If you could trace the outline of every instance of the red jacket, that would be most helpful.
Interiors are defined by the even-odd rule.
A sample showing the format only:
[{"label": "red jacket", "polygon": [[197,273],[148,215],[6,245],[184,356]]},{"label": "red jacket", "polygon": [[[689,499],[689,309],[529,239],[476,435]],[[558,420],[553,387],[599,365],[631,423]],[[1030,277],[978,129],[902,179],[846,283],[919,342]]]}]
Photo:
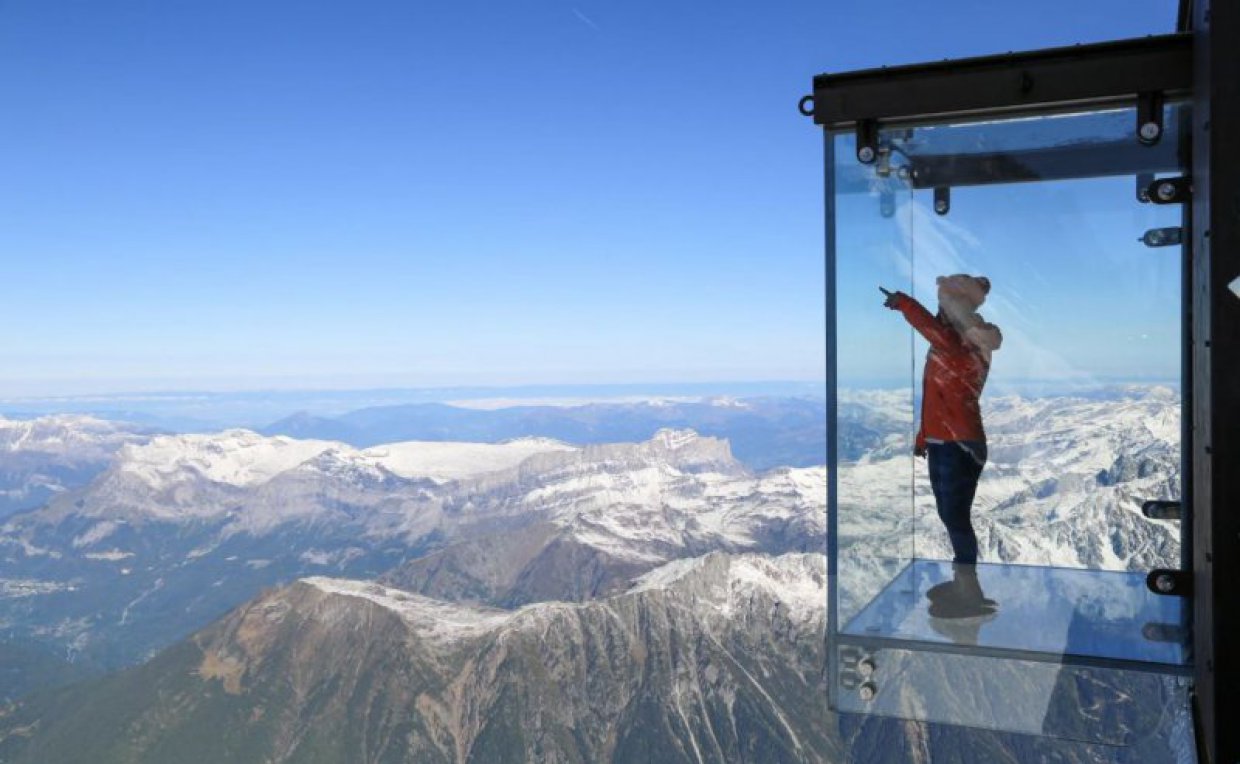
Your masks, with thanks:
[{"label": "red jacket", "polygon": [[986,441],[979,400],[989,372],[989,361],[975,348],[965,342],[957,331],[945,321],[933,315],[916,300],[902,293],[896,293],[894,306],[931,345],[925,363],[921,423],[915,444],[920,453],[929,438],[946,441]]}]

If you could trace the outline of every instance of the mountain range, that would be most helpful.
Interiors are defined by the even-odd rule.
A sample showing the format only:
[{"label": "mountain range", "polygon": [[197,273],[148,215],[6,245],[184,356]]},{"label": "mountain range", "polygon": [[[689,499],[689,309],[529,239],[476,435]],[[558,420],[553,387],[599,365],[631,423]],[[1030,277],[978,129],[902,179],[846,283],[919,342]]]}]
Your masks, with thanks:
[{"label": "mountain range", "polygon": [[[41,509],[10,517],[0,528],[0,578],[18,595],[0,599],[0,626],[11,636],[36,638],[104,666],[120,666],[146,657],[268,586],[315,573],[371,578],[384,573],[408,583],[423,576],[428,591],[465,596],[448,585],[451,560],[461,560],[493,538],[526,539],[527,556],[510,544],[508,561],[488,573],[477,566],[455,566],[477,586],[489,575],[492,593],[479,592],[480,599],[506,603],[592,596],[668,560],[718,549],[779,551],[822,547],[823,468],[777,470],[756,477],[731,456],[726,442],[670,429],[643,443],[575,447],[544,439],[523,439],[501,444],[398,444],[362,450],[338,443],[263,436],[244,431],[154,437],[144,444],[122,447],[112,465],[82,490],[58,496]],[[582,589],[576,566],[582,558],[595,561],[599,585]]]},{"label": "mountain range", "polygon": [[655,399],[643,401],[586,403],[581,405],[510,405],[488,408],[432,403],[371,407],[330,418],[301,412],[258,429],[264,434],[339,441],[361,447],[404,441],[469,441],[496,442],[525,437],[545,437],[580,445],[644,441],[661,429],[691,429],[700,434],[729,440],[736,458],[758,472],[778,466],[813,466],[825,463],[825,399],[821,397],[764,397],[738,398],[717,396],[700,400]]},{"label": "mountain range", "polygon": [[[18,764],[41,762],[108,764],[178,761],[295,762],[892,762],[1141,762],[1173,760],[1185,747],[1186,726],[1156,709],[1129,747],[1081,744],[1069,738],[1021,735],[862,716],[835,717],[826,707],[823,642],[825,623],[825,560],[820,554],[736,555],[718,552],[665,564],[636,579],[627,592],[581,603],[543,602],[510,610],[447,602],[366,581],[313,577],[262,594],[142,665],[81,686],[37,695],[0,713],[0,761]],[[1020,693],[1018,672],[1009,691]]]},{"label": "mountain range", "polygon": [[[80,686],[36,693],[0,714],[1,761],[165,761],[177,751],[202,752],[202,761],[838,761],[870,748],[876,761],[1001,760],[1132,761],[1167,752],[1151,741],[1119,754],[982,732],[966,737],[981,758],[951,758],[965,732],[885,720],[838,722],[825,710],[823,636],[826,472],[822,466],[756,470],[733,455],[727,440],[669,428],[639,442],[579,445],[537,436],[496,443],[406,442],[364,446],[235,430],[211,434],[133,435],[86,485],[57,492],[44,506],[12,515],[0,525],[0,629],[9,644],[34,644],[72,659],[73,666],[129,669]],[[986,559],[1135,570],[1179,554],[1175,528],[1140,516],[1140,499],[1173,495],[1178,479],[1179,401],[1171,391],[1143,387],[1107,398],[996,398],[987,408],[992,457],[978,496],[978,522]],[[841,568],[852,576],[843,596],[863,598],[882,582],[871,565],[893,545],[927,557],[946,553],[927,488],[909,453],[908,398],[889,391],[870,391],[841,401],[859,445],[840,456]]]}]

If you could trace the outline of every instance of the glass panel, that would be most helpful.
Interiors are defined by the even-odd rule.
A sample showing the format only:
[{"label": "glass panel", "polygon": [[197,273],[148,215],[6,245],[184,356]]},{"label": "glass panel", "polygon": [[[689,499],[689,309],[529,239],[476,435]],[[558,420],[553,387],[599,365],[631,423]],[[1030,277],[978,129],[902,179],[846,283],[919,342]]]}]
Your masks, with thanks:
[{"label": "glass panel", "polygon": [[[1031,732],[1029,719],[1004,725],[1004,703],[988,703],[985,693],[1004,694],[1004,684],[961,686],[953,694],[979,687],[975,705],[998,715],[929,711],[929,700],[954,670],[1026,677],[1031,686],[1054,685],[1062,661],[1106,673],[1123,694],[1143,672],[1182,673],[1189,662],[1187,612],[1180,600],[1151,594],[1143,580],[1150,569],[1181,566],[1180,523],[1144,517],[1144,500],[1179,500],[1181,476],[1181,205],[1156,205],[1138,192],[1156,179],[1182,173],[1181,128],[1188,109],[1174,104],[1165,111],[1166,134],[1153,148],[1137,143],[1133,109],[880,131],[878,161],[868,166],[856,160],[852,135],[835,135],[834,200],[837,365],[839,425],[835,493],[830,502],[838,567],[832,598],[837,645],[859,640],[870,648],[933,653],[938,668],[900,673],[903,697],[852,709]],[[1108,742],[1106,725],[1072,727],[1081,739]],[[876,286],[903,293],[887,307]]]},{"label": "glass panel", "polygon": [[1002,605],[994,617],[952,619],[932,617],[925,605],[929,588],[953,578],[952,565],[941,561],[919,560],[913,562],[877,597],[843,628],[844,633],[861,636],[878,635],[898,639],[1056,655],[1067,655],[1180,666],[1187,662],[1186,646],[1178,641],[1162,639],[1167,625],[1180,625],[1183,604],[1179,598],[1151,596],[1142,574],[1033,566],[980,563],[977,572],[985,594]]},{"label": "glass panel", "polygon": [[887,647],[882,643],[848,640],[837,645],[837,660],[841,668],[834,683],[839,712],[893,717],[1058,738],[1110,746],[1138,747],[1146,738],[1164,739],[1171,729],[1189,719],[1186,678],[1137,671],[1085,666],[1073,666],[960,652],[943,652]]},{"label": "glass panel", "polygon": [[[842,196],[837,201],[835,240],[838,262],[836,290],[836,347],[838,376],[837,497],[833,535],[838,551],[837,581],[833,581],[840,622],[850,619],[913,560],[914,551],[911,529],[914,516],[912,435],[914,430],[910,328],[897,321],[845,320],[853,316],[868,318],[884,300],[880,289],[912,291],[911,253],[912,188],[908,182],[890,174],[886,177],[873,176],[864,192]],[[853,172],[854,145],[850,135],[837,139],[838,166],[846,175]]]}]

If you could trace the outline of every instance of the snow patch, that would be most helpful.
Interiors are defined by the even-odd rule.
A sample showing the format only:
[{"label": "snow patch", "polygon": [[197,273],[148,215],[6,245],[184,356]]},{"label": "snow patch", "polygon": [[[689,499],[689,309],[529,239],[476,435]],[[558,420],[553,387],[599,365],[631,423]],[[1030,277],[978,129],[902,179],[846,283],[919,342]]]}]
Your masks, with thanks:
[{"label": "snow patch", "polygon": [[576,447],[552,439],[542,438],[524,438],[496,444],[465,442],[405,442],[373,447],[361,452],[362,456],[399,476],[407,478],[428,478],[442,482],[461,479],[512,468],[535,454],[577,451]]},{"label": "snow patch", "polygon": [[343,444],[318,440],[298,440],[284,436],[266,437],[250,431],[237,429],[215,434],[198,434],[156,437],[145,445],[127,446],[120,451],[119,471],[135,476],[155,489],[161,489],[186,478],[201,477],[213,482],[242,487],[258,485],[333,448],[341,448]]},{"label": "snow patch", "polygon": [[118,549],[112,549],[101,552],[93,552],[83,555],[85,559],[100,561],[120,561],[134,556],[134,553],[130,552],[122,551]]},{"label": "snow patch", "polygon": [[[736,611],[739,602],[756,591],[764,592],[800,618],[822,617],[825,613],[827,592],[825,556],[820,554],[790,554],[775,556],[756,554],[731,555],[714,553],[700,557],[676,560],[653,570],[637,579],[628,593],[634,594],[667,590],[690,585],[689,579],[699,575],[710,583],[722,597],[722,612],[729,616]],[[726,571],[713,570],[717,565],[726,565]]]},{"label": "snow patch", "polygon": [[84,533],[74,538],[71,545],[75,548],[79,548],[93,545],[113,534],[119,528],[121,524],[117,522],[108,520],[97,523]]},{"label": "snow patch", "polygon": [[321,577],[301,578],[301,581],[325,593],[365,599],[397,614],[422,638],[444,645],[463,639],[479,636],[505,625],[515,616],[513,612],[445,602],[380,585],[372,582]]}]

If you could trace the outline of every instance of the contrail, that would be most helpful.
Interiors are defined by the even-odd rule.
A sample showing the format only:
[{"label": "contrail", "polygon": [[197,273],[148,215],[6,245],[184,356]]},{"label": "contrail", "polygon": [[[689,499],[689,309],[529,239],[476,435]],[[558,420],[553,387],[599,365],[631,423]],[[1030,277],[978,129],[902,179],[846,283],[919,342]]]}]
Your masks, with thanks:
[{"label": "contrail", "polygon": [[575,16],[585,24],[597,31],[601,31],[599,26],[582,12],[582,11],[574,7],[572,10]]}]

